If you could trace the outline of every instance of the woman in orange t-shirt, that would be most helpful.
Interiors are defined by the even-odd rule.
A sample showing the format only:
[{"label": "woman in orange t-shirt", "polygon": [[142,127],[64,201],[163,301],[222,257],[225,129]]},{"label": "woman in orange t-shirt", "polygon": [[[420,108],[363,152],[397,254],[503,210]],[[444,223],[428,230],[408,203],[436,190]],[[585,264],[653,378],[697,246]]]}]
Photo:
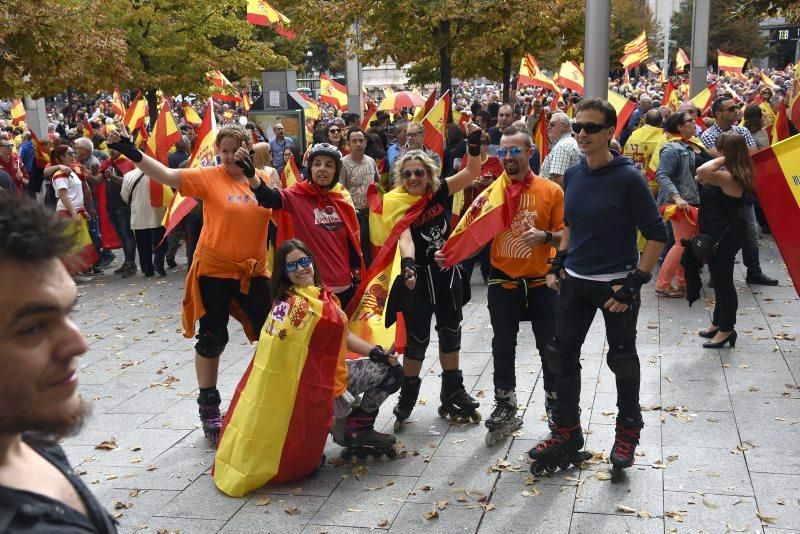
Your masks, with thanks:
[{"label": "woman in orange t-shirt", "polygon": [[[141,152],[131,142],[123,126],[119,124],[121,133],[111,132],[107,140],[109,147],[117,150],[130,159],[153,180],[178,190],[185,196],[203,199],[203,226],[186,282],[183,306],[184,337],[194,337],[196,321],[200,323],[196,346],[195,365],[200,393],[198,400],[200,416],[206,437],[213,446],[217,445],[222,422],[219,408],[221,400],[217,385],[219,358],[228,341],[227,323],[231,314],[241,322],[249,339],[255,342],[267,316],[271,302],[266,257],[267,230],[271,211],[259,206],[239,163],[249,156],[249,137],[241,127],[229,125],[222,127],[216,136],[215,149],[222,161],[217,166],[186,169],[171,169]],[[263,171],[258,171],[254,179],[270,179]]]}]

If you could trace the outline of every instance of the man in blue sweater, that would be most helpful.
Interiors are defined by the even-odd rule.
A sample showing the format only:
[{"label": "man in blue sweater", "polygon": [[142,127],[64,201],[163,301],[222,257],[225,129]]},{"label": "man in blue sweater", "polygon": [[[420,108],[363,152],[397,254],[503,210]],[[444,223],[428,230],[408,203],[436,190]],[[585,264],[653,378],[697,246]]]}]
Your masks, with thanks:
[{"label": "man in blue sweater", "polygon": [[[616,468],[631,467],[643,422],[639,403],[640,369],[636,346],[636,326],[640,302],[640,287],[650,280],[652,271],[667,239],[666,228],[649,189],[630,159],[608,149],[616,127],[616,111],[607,101],[593,98],[580,102],[573,127],[582,157],[578,163],[565,171],[565,228],[547,282],[549,286],[560,291],[555,339],[542,353],[556,377],[557,401],[551,437],[535,446],[529,453],[535,461],[533,468],[535,473],[580,463],[582,455],[578,453],[584,443],[580,421],[580,350],[597,310],[603,313],[609,348],[606,361],[616,378],[618,415],[615,441],[609,458]],[[641,258],[637,250],[637,228],[647,240]]]}]

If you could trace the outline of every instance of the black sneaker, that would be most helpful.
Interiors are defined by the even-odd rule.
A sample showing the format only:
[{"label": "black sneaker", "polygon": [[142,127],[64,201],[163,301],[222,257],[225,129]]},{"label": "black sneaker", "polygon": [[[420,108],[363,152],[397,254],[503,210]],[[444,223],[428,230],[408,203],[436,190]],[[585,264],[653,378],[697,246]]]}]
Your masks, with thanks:
[{"label": "black sneaker", "polygon": [[747,283],[753,285],[776,286],[779,284],[778,280],[769,277],[762,273],[757,274],[749,275],[745,278]]},{"label": "black sneaker", "polygon": [[177,267],[178,265],[174,258],[166,258],[166,265],[171,269],[173,269]]},{"label": "black sneaker", "polygon": [[106,257],[101,257],[100,267],[105,268],[115,261],[116,256],[113,252],[109,251],[104,251]]},{"label": "black sneaker", "polygon": [[124,268],[121,274],[122,279],[123,278],[129,278],[133,276],[137,271],[137,269],[135,265],[131,264],[127,264],[123,266]]}]

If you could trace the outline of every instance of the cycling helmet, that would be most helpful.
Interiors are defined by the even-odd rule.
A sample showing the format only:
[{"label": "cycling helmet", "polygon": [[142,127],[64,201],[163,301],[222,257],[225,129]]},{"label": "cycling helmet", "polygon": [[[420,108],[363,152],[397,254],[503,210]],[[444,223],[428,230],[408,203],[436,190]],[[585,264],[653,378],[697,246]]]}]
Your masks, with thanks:
[{"label": "cycling helmet", "polygon": [[333,159],[336,165],[336,169],[333,180],[328,188],[332,187],[339,182],[339,178],[342,164],[341,162],[342,156],[338,149],[334,145],[327,143],[317,143],[312,146],[308,153],[308,179],[312,180],[312,168],[314,159],[319,156],[327,156]]}]

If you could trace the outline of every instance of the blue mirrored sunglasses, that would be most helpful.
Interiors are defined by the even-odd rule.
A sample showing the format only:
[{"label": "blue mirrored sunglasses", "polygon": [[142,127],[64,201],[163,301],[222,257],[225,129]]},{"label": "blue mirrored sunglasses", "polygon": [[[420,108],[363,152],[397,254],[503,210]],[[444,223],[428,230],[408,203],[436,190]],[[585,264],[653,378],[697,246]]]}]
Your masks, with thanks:
[{"label": "blue mirrored sunglasses", "polygon": [[300,268],[305,268],[309,267],[312,263],[312,259],[308,256],[304,256],[296,261],[288,262],[286,264],[286,272],[291,273],[296,272]]},{"label": "blue mirrored sunglasses", "polygon": [[509,149],[507,148],[498,148],[497,153],[500,158],[504,158],[510,153],[512,157],[517,157],[521,154],[522,150],[520,147],[513,147]]}]

